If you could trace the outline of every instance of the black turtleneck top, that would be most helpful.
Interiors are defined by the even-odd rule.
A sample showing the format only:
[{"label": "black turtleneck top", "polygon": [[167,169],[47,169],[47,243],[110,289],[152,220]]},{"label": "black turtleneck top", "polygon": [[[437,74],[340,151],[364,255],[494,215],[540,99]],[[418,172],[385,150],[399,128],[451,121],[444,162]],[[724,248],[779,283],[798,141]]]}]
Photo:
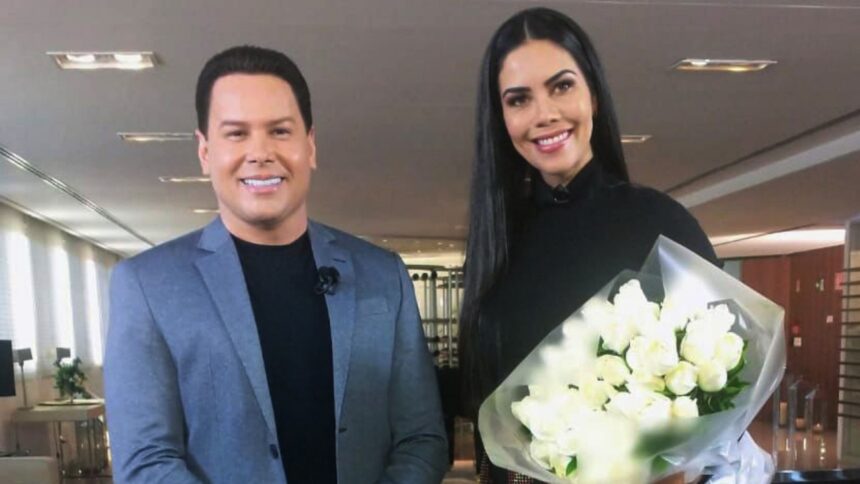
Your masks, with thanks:
[{"label": "black turtleneck top", "polygon": [[535,183],[534,209],[518,239],[513,242],[508,269],[488,295],[482,307],[483,315],[498,329],[497,384],[501,383],[546,335],[624,269],[639,270],[660,233],[716,264],[718,260],[708,239],[697,222],[680,204],[659,191],[620,181],[605,173],[599,163],[592,159],[566,187],[550,188],[539,176]]},{"label": "black turtleneck top", "polygon": [[330,325],[325,297],[314,293],[314,288],[318,281],[318,273],[309,236],[307,232],[291,244],[271,246],[254,244],[234,237],[256,323],[275,420],[280,451],[273,449],[272,456],[281,459],[289,483],[304,484],[336,483],[336,445],[333,370]]}]

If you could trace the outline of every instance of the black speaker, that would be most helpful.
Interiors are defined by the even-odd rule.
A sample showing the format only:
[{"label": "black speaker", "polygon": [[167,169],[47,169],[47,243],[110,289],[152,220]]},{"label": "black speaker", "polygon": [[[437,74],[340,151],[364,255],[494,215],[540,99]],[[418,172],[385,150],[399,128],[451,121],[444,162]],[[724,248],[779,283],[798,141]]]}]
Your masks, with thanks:
[{"label": "black speaker", "polygon": [[0,340],[0,396],[16,396],[14,372],[14,368],[12,348],[12,341],[8,340]]}]

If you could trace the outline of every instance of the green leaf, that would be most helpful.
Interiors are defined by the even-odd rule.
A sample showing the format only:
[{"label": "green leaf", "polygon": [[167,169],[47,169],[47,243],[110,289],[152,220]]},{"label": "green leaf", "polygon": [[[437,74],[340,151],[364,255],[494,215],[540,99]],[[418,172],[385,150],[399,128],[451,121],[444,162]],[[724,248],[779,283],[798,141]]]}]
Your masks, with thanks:
[{"label": "green leaf", "polygon": [[666,459],[661,456],[657,456],[652,462],[651,467],[652,475],[656,475],[660,474],[668,469],[671,465]]},{"label": "green leaf", "polygon": [[604,342],[602,338],[600,338],[599,341],[598,349],[597,354],[598,357],[605,355],[623,356],[616,352],[604,346]]},{"label": "green leaf", "polygon": [[576,456],[573,456],[568,464],[567,469],[566,467],[565,475],[568,476],[572,475],[576,470],[578,465]]},{"label": "green leaf", "polygon": [[646,432],[641,435],[633,454],[642,457],[650,457],[661,453],[676,446],[684,441],[689,435],[685,432],[680,432],[675,429],[670,429],[657,432]]},{"label": "green leaf", "polygon": [[54,365],[57,369],[54,376],[54,388],[59,390],[61,398],[69,397],[73,398],[82,396],[87,397],[89,396],[82,384],[88,379],[81,368],[81,359],[76,357],[71,364],[63,363],[59,361],[54,362]]}]

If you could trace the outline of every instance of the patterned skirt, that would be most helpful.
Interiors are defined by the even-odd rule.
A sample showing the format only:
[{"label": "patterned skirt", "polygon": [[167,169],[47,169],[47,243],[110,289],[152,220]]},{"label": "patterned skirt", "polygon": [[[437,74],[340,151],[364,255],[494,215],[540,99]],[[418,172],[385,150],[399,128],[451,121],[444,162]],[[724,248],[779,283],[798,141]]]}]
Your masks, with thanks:
[{"label": "patterned skirt", "polygon": [[519,474],[515,472],[498,468],[492,465],[487,455],[482,453],[480,458],[479,475],[479,484],[538,484],[541,482],[530,477]]}]

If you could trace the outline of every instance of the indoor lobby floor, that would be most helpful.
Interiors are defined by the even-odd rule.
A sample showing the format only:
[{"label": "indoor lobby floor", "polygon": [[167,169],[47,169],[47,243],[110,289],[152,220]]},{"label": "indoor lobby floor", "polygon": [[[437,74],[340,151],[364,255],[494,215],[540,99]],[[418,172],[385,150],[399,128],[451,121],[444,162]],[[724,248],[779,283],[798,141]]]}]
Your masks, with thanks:
[{"label": "indoor lobby floor", "polygon": [[[788,435],[785,429],[779,428],[776,435],[777,455],[780,469],[802,469],[807,470],[838,468],[836,430],[817,433],[796,432],[794,437],[795,445],[792,453],[788,444]],[[455,463],[444,479],[443,484],[472,484],[477,482],[473,458],[474,452],[471,425],[467,422],[458,420],[455,429]],[[772,450],[775,439],[769,423],[762,421],[753,421],[748,430],[758,445],[768,452]],[[111,478],[106,477],[86,478],[65,479],[63,484],[112,484]]]}]

